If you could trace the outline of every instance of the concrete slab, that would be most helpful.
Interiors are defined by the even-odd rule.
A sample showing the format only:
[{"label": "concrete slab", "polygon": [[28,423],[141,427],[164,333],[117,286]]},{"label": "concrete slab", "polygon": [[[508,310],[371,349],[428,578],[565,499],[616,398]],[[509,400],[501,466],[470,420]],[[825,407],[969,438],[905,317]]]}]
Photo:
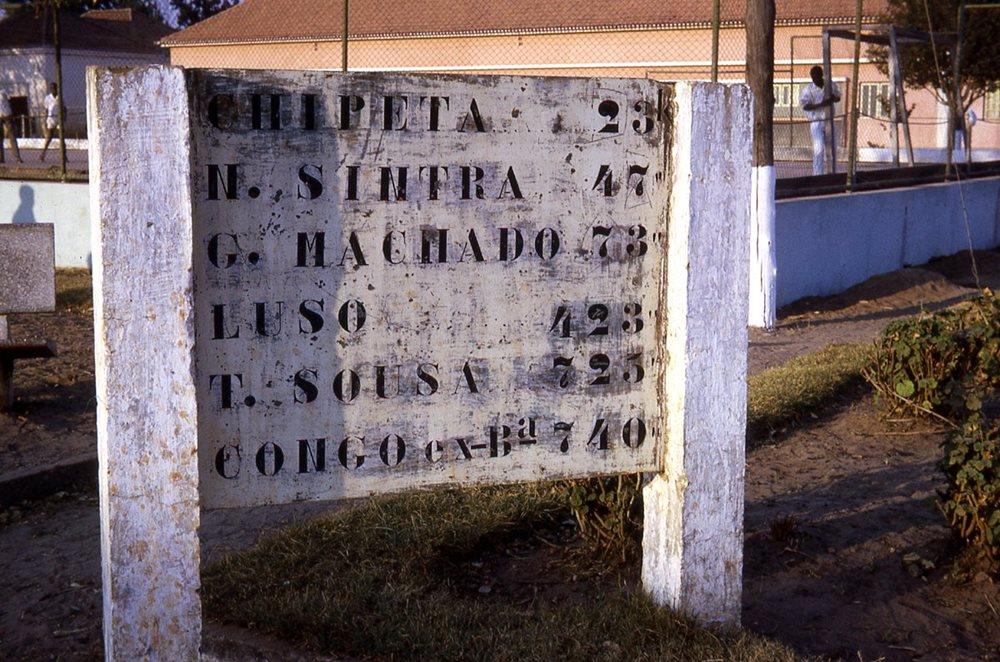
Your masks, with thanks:
[{"label": "concrete slab", "polygon": [[55,307],[54,259],[54,224],[0,224],[0,314],[54,311]]}]

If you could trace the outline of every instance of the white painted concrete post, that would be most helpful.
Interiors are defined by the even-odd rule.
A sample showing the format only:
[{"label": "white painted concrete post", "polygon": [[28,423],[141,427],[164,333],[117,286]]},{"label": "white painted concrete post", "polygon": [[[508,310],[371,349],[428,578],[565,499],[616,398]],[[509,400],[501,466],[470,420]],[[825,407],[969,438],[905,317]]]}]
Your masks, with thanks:
[{"label": "white painted concrete post", "polygon": [[670,204],[667,292],[667,366],[664,384],[668,436],[662,471],[644,489],[645,516],[642,571],[643,586],[653,599],[705,622],[740,623],[746,399],[749,203],[751,199],[751,96],[747,87],[700,84],[677,84],[674,102],[675,131],[671,150],[673,185]]},{"label": "white painted concrete post", "polygon": [[105,653],[107,660],[192,660],[198,657],[201,623],[199,584],[197,425],[193,375],[192,256],[188,102],[184,77],[180,68],[152,67],[125,72],[91,68],[87,71],[94,270],[95,347]]},{"label": "white painted concrete post", "polygon": [[776,323],[776,279],[775,218],[775,189],[776,177],[774,165],[752,167],[751,184],[750,245],[751,249],[749,279],[749,326],[772,330]]}]

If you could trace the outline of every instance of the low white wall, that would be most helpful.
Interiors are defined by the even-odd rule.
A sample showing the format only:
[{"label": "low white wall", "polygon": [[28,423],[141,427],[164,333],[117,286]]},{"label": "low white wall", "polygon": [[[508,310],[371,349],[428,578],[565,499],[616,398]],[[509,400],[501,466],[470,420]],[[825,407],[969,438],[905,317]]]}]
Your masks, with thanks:
[{"label": "low white wall", "polygon": [[0,223],[53,223],[55,227],[55,262],[57,267],[90,267],[91,260],[88,184],[16,180],[0,180]]},{"label": "low white wall", "polygon": [[[938,184],[873,192],[833,195],[781,201],[776,204],[775,234],[777,273],[777,305],[782,306],[804,297],[836,294],[875,275],[926,262],[933,257],[948,255],[969,248],[969,233],[976,250],[1000,246],[1000,178],[983,178],[960,183]],[[968,235],[963,210],[963,198],[968,215]]]}]

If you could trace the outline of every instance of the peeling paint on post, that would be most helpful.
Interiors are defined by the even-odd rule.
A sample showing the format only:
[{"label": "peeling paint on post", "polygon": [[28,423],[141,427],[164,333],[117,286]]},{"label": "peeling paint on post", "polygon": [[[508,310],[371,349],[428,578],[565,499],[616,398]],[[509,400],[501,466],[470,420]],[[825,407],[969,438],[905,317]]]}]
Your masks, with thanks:
[{"label": "peeling paint on post", "polygon": [[[644,581],[653,598],[711,620],[738,620],[740,595],[749,177],[749,100],[745,88],[618,79],[199,71],[153,68],[117,75],[92,73],[92,116],[103,252],[98,254],[99,387],[102,397],[102,507],[113,515],[121,500],[115,485],[163,501],[162,474],[134,475],[116,465],[122,457],[181,463],[185,499],[171,499],[197,526],[197,506],[224,507],[348,497],[441,485],[491,484],[631,472],[660,473],[648,489]],[[118,627],[115,586],[173,591],[184,605],[197,581],[197,549],[182,526],[183,581],[163,586],[138,573],[147,566],[115,556],[116,544],[135,542],[112,516],[105,538],[108,641],[123,636],[115,650],[137,651],[155,624],[130,632]],[[126,351],[138,339],[156,364],[151,374],[172,381],[172,402],[151,413],[133,404],[153,394],[114,378]],[[129,161],[131,126],[169,136],[168,162]],[[151,434],[183,407],[190,415],[165,446],[137,446],[126,410]],[[170,111],[153,117],[133,92],[155,79]],[[197,648],[197,597],[178,631]],[[172,222],[154,231],[146,226],[157,199]],[[181,318],[150,322],[160,304]],[[163,535],[175,536],[176,521],[165,521]],[[110,191],[134,202],[111,205]],[[197,446],[198,477],[189,474]],[[158,172],[156,185],[139,175]]]},{"label": "peeling paint on post", "polygon": [[95,350],[105,652],[107,660],[197,660],[201,627],[198,530],[197,411],[193,373],[194,329],[192,299],[188,100],[183,73],[178,69],[159,67],[129,70],[87,69],[94,280]]}]

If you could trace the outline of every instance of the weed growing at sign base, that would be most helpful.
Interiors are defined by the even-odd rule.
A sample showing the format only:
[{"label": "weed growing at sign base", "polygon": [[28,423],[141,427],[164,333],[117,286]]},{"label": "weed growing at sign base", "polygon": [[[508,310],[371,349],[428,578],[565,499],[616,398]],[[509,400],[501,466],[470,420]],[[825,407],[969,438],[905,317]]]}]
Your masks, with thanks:
[{"label": "weed growing at sign base", "polygon": [[522,597],[469,591],[456,579],[481,550],[502,547],[504,542],[535,527],[551,527],[566,511],[551,489],[538,485],[426,493],[373,499],[352,510],[290,528],[246,552],[233,555],[203,572],[203,597],[208,616],[273,634],[316,650],[344,654],[413,659],[485,659],[508,660],[569,659],[694,659],[793,660],[787,648],[744,632],[724,634],[701,628],[616,586],[571,584],[564,597]]}]

